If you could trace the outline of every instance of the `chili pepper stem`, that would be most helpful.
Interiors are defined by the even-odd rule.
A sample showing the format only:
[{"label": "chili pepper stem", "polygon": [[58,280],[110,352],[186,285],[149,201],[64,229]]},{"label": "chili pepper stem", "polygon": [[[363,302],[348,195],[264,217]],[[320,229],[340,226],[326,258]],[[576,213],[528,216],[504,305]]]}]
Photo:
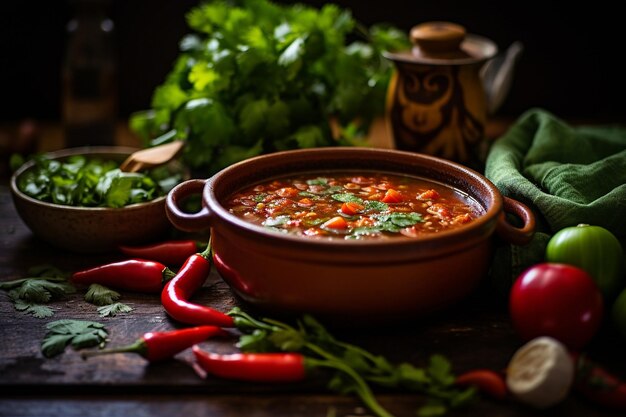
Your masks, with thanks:
[{"label": "chili pepper stem", "polygon": [[143,355],[147,352],[147,347],[143,339],[140,339],[129,345],[116,348],[103,349],[99,350],[91,351],[85,351],[81,352],[82,359],[88,359],[89,357],[96,356],[118,353],[135,353]]},{"label": "chili pepper stem", "polygon": [[166,283],[176,276],[176,272],[167,267],[166,266],[162,273],[163,278],[162,283],[164,284]]},{"label": "chili pepper stem", "polygon": [[246,327],[250,327],[267,330],[273,331],[277,329],[277,326],[268,325],[268,324],[262,321],[255,319],[247,313],[242,310],[238,307],[235,307],[226,314],[234,318],[238,318],[243,319],[248,322],[252,323],[253,327],[246,324]]},{"label": "chili pepper stem", "polygon": [[211,254],[212,250],[212,240],[210,237],[209,239],[205,249],[201,252],[199,254],[206,259],[210,259]]}]

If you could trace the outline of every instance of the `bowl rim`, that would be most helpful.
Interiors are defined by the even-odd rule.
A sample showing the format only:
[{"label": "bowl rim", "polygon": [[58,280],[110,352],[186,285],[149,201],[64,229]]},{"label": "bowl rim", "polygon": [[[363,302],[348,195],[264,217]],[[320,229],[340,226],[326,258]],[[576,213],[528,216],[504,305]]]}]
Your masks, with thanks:
[{"label": "bowl rim", "polygon": [[[39,200],[28,195],[22,192],[17,185],[17,181],[19,177],[34,166],[35,162],[31,159],[22,164],[11,176],[10,181],[10,188],[13,194],[29,203],[45,208],[55,210],[73,211],[78,213],[83,212],[111,212],[132,211],[152,205],[164,204],[167,194],[158,197],[152,200],[143,202],[130,204],[122,207],[92,207],[76,206],[57,204]],[[140,148],[128,146],[84,146],[82,147],[67,148],[41,153],[41,155],[49,157],[51,159],[61,159],[77,155],[103,155],[110,154],[129,155]]]},{"label": "bowl rim", "polygon": [[[316,248],[320,250],[335,250],[339,248],[347,250],[380,249],[385,251],[414,246],[425,247],[433,246],[438,247],[449,246],[448,242],[455,241],[454,247],[458,248],[471,246],[491,236],[495,230],[498,217],[503,212],[503,198],[500,192],[492,182],[480,173],[464,165],[437,157],[419,153],[384,148],[350,147],[336,146],[283,151],[257,156],[234,164],[222,170],[206,180],[202,193],[202,198],[209,211],[211,228],[215,227],[215,217],[237,230],[257,238],[261,238],[269,244],[306,248]],[[461,189],[479,203],[484,209],[484,213],[473,221],[459,228],[426,235],[419,238],[379,239],[313,239],[306,237],[272,231],[237,217],[223,207],[215,191],[216,185],[231,173],[247,169],[247,167],[268,163],[288,157],[292,159],[329,155],[351,154],[349,153],[378,158],[405,158],[449,168],[458,173],[464,173],[469,180],[480,183],[488,192],[489,205],[483,207],[481,200],[475,197],[479,192]],[[285,171],[284,175],[313,171],[312,169]],[[399,170],[395,174],[408,175]],[[465,242],[459,236],[467,237]],[[274,165],[280,167],[285,162]],[[453,184],[443,184],[456,188]]]}]

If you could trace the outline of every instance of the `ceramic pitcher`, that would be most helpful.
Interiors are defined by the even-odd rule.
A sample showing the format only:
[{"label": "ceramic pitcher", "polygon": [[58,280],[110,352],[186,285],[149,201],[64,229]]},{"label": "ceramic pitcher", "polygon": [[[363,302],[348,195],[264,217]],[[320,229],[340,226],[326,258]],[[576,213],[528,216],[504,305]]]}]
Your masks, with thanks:
[{"label": "ceramic pitcher", "polygon": [[430,154],[465,164],[474,165],[484,160],[486,154],[485,127],[488,114],[495,111],[508,91],[515,61],[521,52],[521,44],[515,43],[500,60],[493,60],[498,52],[497,44],[481,36],[466,33],[465,27],[449,22],[428,22],[413,27],[409,35],[414,46],[409,51],[387,52],[383,55],[395,63],[396,70],[390,83],[387,101],[387,122],[396,148]]}]

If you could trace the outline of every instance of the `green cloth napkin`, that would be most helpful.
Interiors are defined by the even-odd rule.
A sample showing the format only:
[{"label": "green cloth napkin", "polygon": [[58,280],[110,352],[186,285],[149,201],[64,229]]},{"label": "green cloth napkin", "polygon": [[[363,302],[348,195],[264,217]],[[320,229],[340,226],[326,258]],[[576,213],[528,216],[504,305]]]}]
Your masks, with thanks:
[{"label": "green cloth napkin", "polygon": [[589,126],[571,126],[544,109],[531,109],[522,115],[504,135],[494,142],[488,153],[485,168],[485,176],[495,184],[502,194],[528,205],[533,211],[537,219],[536,235],[530,245],[516,246],[503,243],[497,248],[490,276],[498,291],[506,294],[517,276],[527,267],[544,260],[545,248],[550,237],[560,229],[582,223],[603,226],[615,234],[622,243],[626,242],[626,127],[611,125]]}]

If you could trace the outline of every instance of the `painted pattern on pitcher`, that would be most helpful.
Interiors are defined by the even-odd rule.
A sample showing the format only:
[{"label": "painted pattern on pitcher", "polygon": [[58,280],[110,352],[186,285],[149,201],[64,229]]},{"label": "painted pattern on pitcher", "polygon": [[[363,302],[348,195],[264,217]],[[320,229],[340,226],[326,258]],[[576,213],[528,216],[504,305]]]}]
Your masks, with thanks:
[{"label": "painted pattern on pitcher", "polygon": [[478,71],[470,65],[460,66],[436,65],[419,65],[396,62],[397,70],[390,86],[390,94],[388,106],[392,133],[398,149],[417,151],[464,163],[475,157],[476,151],[484,137],[486,114],[486,104],[481,84],[477,77]]}]

